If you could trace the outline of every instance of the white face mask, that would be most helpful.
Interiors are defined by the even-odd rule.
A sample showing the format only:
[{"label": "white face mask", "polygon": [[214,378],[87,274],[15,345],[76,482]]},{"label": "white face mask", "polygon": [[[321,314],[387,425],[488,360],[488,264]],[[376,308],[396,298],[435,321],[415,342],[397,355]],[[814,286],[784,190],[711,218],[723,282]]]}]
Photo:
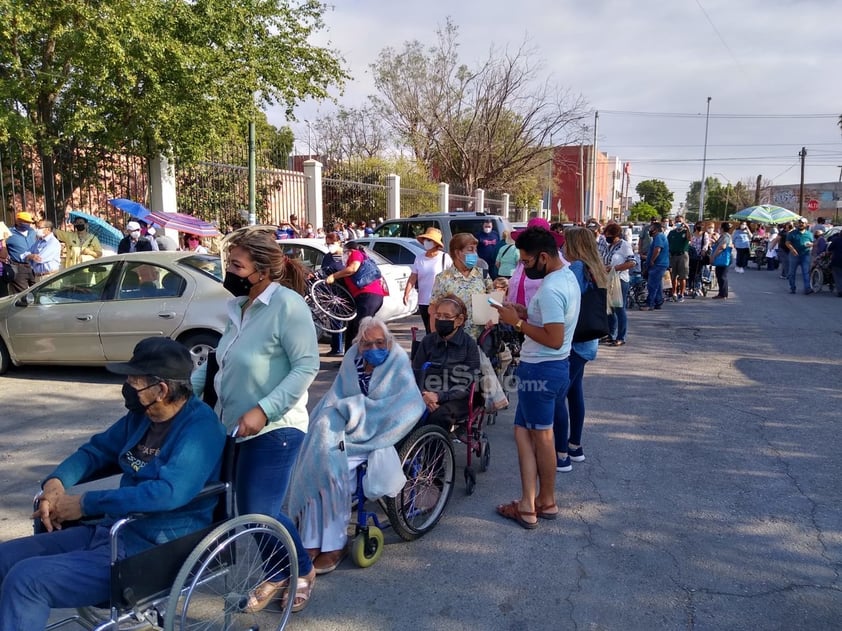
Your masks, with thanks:
[{"label": "white face mask", "polygon": [[425,239],[423,242],[424,249],[428,251],[429,251],[435,248],[437,244],[430,240]]},{"label": "white face mask", "polygon": [[141,233],[138,229],[137,231],[134,231],[130,232],[130,237],[134,239],[138,239],[140,237]]},{"label": "white face mask", "polygon": [[335,254],[341,251],[341,245],[338,243],[330,243],[332,244],[328,244],[327,249],[328,247],[328,252],[332,254]]},{"label": "white face mask", "polygon": [[492,227],[484,227],[483,230],[484,233],[488,234],[492,231]]},{"label": "white face mask", "polygon": [[38,229],[37,231],[36,229],[36,236],[41,239],[43,239],[46,235],[46,230],[42,229]]}]

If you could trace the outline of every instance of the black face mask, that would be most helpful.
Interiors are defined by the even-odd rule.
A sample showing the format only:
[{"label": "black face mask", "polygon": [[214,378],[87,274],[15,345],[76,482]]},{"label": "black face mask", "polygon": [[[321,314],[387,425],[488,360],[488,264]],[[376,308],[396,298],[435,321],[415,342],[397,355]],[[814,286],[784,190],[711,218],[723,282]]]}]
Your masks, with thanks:
[{"label": "black face mask", "polygon": [[455,325],[454,321],[448,320],[436,320],[435,325],[436,332],[443,338],[444,338],[452,334],[455,329]]},{"label": "black face mask", "polygon": [[75,230],[80,232],[85,230],[86,227],[85,224],[80,223],[78,224],[74,224],[74,226]]},{"label": "black face mask", "polygon": [[612,244],[615,240],[615,237],[613,236],[606,236],[605,239],[608,244]]},{"label": "black face mask", "polygon": [[658,231],[652,230],[651,229],[648,233],[650,237],[654,237],[657,232]]},{"label": "black face mask", "polygon": [[536,259],[536,264],[529,268],[524,268],[524,272],[527,277],[531,280],[536,280],[543,279],[547,274],[546,266],[545,264],[542,270],[537,267],[538,263]]},{"label": "black face mask", "polygon": [[154,405],[155,401],[147,405],[143,405],[139,398],[139,392],[150,388],[158,384],[157,382],[139,390],[137,390],[131,386],[128,382],[123,384],[122,391],[125,406],[129,411],[142,414],[145,413],[148,408]]},{"label": "black face mask", "polygon": [[236,297],[247,296],[254,284],[250,282],[247,277],[242,277],[230,272],[226,272],[222,286]]}]

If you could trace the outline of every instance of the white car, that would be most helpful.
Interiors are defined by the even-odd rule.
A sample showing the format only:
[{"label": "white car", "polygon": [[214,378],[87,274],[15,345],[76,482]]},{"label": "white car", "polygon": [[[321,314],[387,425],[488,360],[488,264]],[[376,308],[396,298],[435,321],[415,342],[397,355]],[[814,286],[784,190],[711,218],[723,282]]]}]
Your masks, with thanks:
[{"label": "white car", "polygon": [[[365,247],[364,253],[377,264],[387,284],[389,295],[385,296],[383,305],[376,315],[387,322],[408,317],[414,314],[417,308],[417,292],[413,288],[407,306],[403,301],[404,291],[411,272],[410,266],[392,264],[385,258]],[[278,241],[279,245],[288,257],[297,260],[310,270],[317,271],[321,269],[322,260],[327,253],[327,247],[323,239],[283,239]]]}]

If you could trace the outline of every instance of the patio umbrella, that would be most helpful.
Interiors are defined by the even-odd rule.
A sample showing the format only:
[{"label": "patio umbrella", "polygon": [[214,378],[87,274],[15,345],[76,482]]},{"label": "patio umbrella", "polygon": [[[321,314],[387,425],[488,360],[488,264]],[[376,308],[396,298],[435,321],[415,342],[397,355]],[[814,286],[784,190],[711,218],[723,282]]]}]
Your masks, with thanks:
[{"label": "patio umbrella", "polygon": [[121,231],[107,223],[105,220],[90,214],[78,211],[73,211],[69,213],[71,220],[77,218],[84,218],[88,223],[88,229],[93,235],[97,237],[101,244],[103,246],[116,251],[120,242],[124,236]]},{"label": "patio umbrella", "polygon": [[757,222],[767,224],[777,224],[796,219],[800,216],[798,214],[785,208],[772,205],[765,204],[746,208],[730,216],[734,219]]},{"label": "patio umbrella", "polygon": [[212,237],[219,236],[220,233],[216,226],[210,223],[193,216],[180,213],[175,213],[154,211],[150,211],[145,221],[149,222],[153,222],[166,228],[203,237]]},{"label": "patio umbrella", "polygon": [[141,204],[132,200],[123,198],[116,198],[109,200],[109,203],[120,210],[136,218],[146,221],[145,217],[151,212]]}]

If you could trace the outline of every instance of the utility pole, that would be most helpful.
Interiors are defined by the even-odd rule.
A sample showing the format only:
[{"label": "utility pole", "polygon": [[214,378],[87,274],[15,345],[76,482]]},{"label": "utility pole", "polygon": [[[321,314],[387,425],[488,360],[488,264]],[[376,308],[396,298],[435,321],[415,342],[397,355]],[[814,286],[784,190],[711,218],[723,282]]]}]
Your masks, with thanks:
[{"label": "utility pole", "polygon": [[842,165],[838,165],[839,170],[840,168],[839,182],[842,182]]},{"label": "utility pole", "polygon": [[758,174],[756,181],[756,185],[754,201],[754,205],[760,205],[760,190],[762,178],[762,174]]},{"label": "utility pole", "polygon": [[256,135],[254,118],[248,123],[248,219],[249,225],[255,225],[257,221],[256,216]]},{"label": "utility pole", "polygon": [[803,146],[801,151],[798,155],[800,156],[801,160],[800,190],[799,195],[799,215],[803,216],[804,187],[805,157],[806,159],[807,151]]},{"label": "utility pole", "polygon": [[705,123],[705,132],[703,158],[701,183],[699,201],[699,211],[698,215],[700,223],[704,217],[705,185],[706,154],[707,148],[709,120],[711,96],[707,97],[707,98],[707,109]]},{"label": "utility pole", "polygon": [[597,218],[596,210],[597,208],[596,193],[596,180],[597,158],[597,145],[598,123],[598,111],[595,111],[594,130],[592,152],[591,186],[590,210],[590,217]]},{"label": "utility pole", "polygon": [[584,162],[583,155],[584,129],[581,138],[580,136],[579,159],[579,165],[578,169],[579,173],[579,191],[580,195],[579,214],[578,221],[584,221],[585,191],[585,185]]}]

